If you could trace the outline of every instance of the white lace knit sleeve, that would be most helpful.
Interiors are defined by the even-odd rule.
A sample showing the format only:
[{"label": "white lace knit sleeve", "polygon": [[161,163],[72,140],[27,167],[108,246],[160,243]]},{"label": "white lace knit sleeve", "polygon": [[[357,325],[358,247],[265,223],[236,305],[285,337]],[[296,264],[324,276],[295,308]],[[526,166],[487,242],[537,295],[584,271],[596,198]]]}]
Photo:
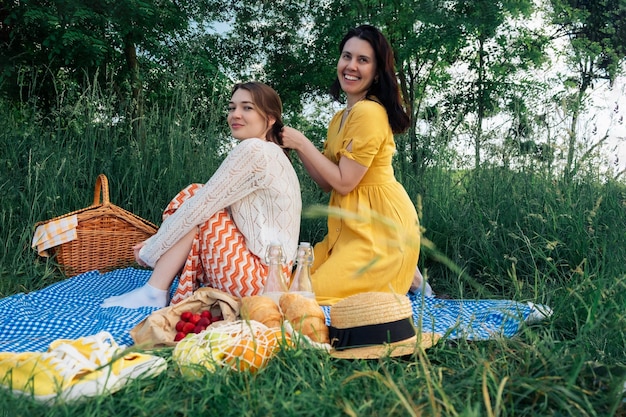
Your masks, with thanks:
[{"label": "white lace knit sleeve", "polygon": [[246,139],[237,145],[229,154],[208,182],[163,222],[157,233],[147,240],[140,252],[141,259],[153,268],[158,259],[177,242],[190,231],[207,220],[218,211],[229,206],[261,188],[267,188],[273,177],[267,173],[271,171],[273,162],[267,151],[267,142],[257,139]]}]

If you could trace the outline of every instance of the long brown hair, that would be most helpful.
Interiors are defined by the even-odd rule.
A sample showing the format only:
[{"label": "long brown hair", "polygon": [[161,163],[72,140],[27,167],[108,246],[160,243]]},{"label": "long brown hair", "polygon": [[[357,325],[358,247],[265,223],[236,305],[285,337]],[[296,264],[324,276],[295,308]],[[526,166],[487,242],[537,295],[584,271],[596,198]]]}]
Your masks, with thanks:
[{"label": "long brown hair", "polygon": [[[402,106],[402,101],[399,87],[397,81],[393,51],[389,43],[382,33],[376,27],[369,25],[362,25],[349,30],[340,43],[339,48],[339,53],[342,53],[346,42],[350,39],[354,37],[367,41],[371,46],[375,54],[377,73],[374,81],[368,90],[367,95],[372,95],[378,98],[387,111],[389,123],[394,133],[401,133],[407,130],[411,122],[409,117]],[[331,95],[337,100],[339,100],[341,88],[338,78],[336,78],[330,89]]]},{"label": "long brown hair", "polygon": [[[270,117],[274,118],[275,122],[270,130],[268,131],[266,139],[282,147],[282,141],[280,133],[284,125],[282,119],[282,102],[277,92],[269,86],[263,83],[254,81],[249,82],[234,84],[231,95],[240,89],[248,91],[251,95],[257,111],[269,122]],[[290,150],[282,148],[287,155]]]}]

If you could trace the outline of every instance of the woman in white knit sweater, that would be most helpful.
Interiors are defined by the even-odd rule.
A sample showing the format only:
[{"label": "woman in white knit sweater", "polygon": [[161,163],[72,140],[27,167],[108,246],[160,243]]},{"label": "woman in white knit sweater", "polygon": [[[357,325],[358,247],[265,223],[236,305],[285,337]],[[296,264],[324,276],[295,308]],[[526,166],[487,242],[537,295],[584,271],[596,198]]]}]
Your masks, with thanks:
[{"label": "woman in white knit sweater", "polygon": [[210,286],[227,292],[237,297],[255,295],[262,291],[268,270],[264,255],[268,245],[275,241],[280,242],[288,256],[295,254],[298,242],[302,202],[298,178],[286,153],[280,146],[279,132],[282,128],[282,104],[276,92],[267,85],[255,81],[234,85],[228,111],[228,122],[233,138],[240,140],[206,184],[192,184],[174,198],[164,213],[164,221],[156,234],[134,248],[137,262],[141,265],[155,268],[146,285],[127,293],[104,300],[102,307],[121,306],[131,308],[146,306],[165,307],[169,302],[169,289],[178,274],[180,282],[170,303],[175,304],[190,295],[200,285]]}]

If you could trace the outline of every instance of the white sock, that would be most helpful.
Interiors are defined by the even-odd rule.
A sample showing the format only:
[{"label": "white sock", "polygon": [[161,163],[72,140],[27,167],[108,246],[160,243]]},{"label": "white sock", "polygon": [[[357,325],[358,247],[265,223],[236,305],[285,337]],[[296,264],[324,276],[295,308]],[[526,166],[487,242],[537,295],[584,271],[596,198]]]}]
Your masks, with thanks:
[{"label": "white sock", "polygon": [[167,306],[169,295],[167,290],[162,290],[154,287],[148,284],[121,295],[109,297],[102,302],[101,307],[110,307],[119,306],[129,308],[137,308],[145,306],[161,308]]},{"label": "white sock", "polygon": [[536,304],[530,301],[526,303],[531,309],[529,316],[524,320],[528,323],[533,323],[541,321],[546,319],[552,316],[553,310],[548,306],[540,304]]},{"label": "white sock", "polygon": [[424,280],[422,292],[423,291],[425,296],[428,297],[434,297],[435,295],[431,287],[428,282],[425,281]]}]

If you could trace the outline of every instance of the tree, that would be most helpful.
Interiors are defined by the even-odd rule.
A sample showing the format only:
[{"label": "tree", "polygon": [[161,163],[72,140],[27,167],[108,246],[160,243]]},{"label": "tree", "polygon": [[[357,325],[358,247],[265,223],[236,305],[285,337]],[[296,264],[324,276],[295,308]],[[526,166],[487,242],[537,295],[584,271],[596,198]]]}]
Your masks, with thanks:
[{"label": "tree", "polygon": [[[120,111],[131,119],[136,136],[141,139],[143,135],[142,122],[147,89],[151,92],[167,86],[160,85],[164,78],[150,79],[151,72],[162,73],[170,69],[181,46],[189,45],[189,39],[196,35],[189,30],[190,21],[203,22],[211,19],[213,11],[193,2],[178,2],[170,0],[98,0],[86,2],[78,0],[24,0],[17,2],[5,2],[0,10],[0,88],[13,101],[34,96],[41,107],[50,108],[58,97],[57,83],[75,84],[78,92],[83,91],[86,85],[94,81],[103,84],[111,82],[119,97]],[[33,74],[24,79],[22,73]],[[218,63],[213,67],[217,71]]]},{"label": "tree", "polygon": [[298,114],[306,104],[306,98],[326,92],[332,81],[333,74],[326,59],[327,52],[312,43],[320,40],[313,35],[315,29],[314,17],[317,9],[321,7],[318,2],[303,1],[249,2],[234,2],[231,8],[222,12],[221,19],[230,23],[230,28],[222,36],[222,57],[225,68],[232,73],[232,77],[238,79],[256,78],[272,85],[279,93],[288,113]]},{"label": "tree", "polygon": [[[578,138],[578,126],[581,115],[585,109],[590,91],[597,82],[604,80],[612,84],[623,69],[623,63],[626,56],[626,0],[550,0],[548,4],[547,19],[557,30],[553,38],[557,40],[566,39],[566,63],[574,75],[564,80],[566,95],[558,100],[564,104],[569,118],[566,164],[564,171],[564,179],[569,182],[577,172],[580,161],[576,161]],[[586,153],[601,144],[596,143],[588,145]]]},{"label": "tree", "polygon": [[[0,44],[0,85],[9,97],[15,99],[35,95],[44,106],[54,101],[55,92],[52,80],[62,69],[67,77],[78,79],[83,78],[85,71],[91,76],[95,73],[94,69],[101,67],[112,58],[113,48],[106,32],[107,19],[103,7],[87,7],[79,2],[56,2],[33,0],[27,0],[20,2],[4,2],[1,14],[4,35]],[[24,81],[20,80],[20,71],[31,73],[30,79]]]},{"label": "tree", "polygon": [[[443,106],[449,114],[465,114],[464,124],[468,126],[474,145],[474,168],[481,167],[483,148],[487,140],[485,125],[486,120],[510,111],[516,121],[523,121],[526,117],[519,114],[521,110],[528,110],[525,103],[529,80],[525,75],[545,62],[544,50],[546,39],[531,29],[525,26],[524,22],[530,19],[534,10],[533,1],[502,1],[476,0],[470,1],[458,2],[455,8],[454,22],[462,31],[466,43],[457,64],[465,69],[456,84],[456,88],[449,91],[446,95]],[[514,129],[518,133],[530,133],[522,129]]]}]

